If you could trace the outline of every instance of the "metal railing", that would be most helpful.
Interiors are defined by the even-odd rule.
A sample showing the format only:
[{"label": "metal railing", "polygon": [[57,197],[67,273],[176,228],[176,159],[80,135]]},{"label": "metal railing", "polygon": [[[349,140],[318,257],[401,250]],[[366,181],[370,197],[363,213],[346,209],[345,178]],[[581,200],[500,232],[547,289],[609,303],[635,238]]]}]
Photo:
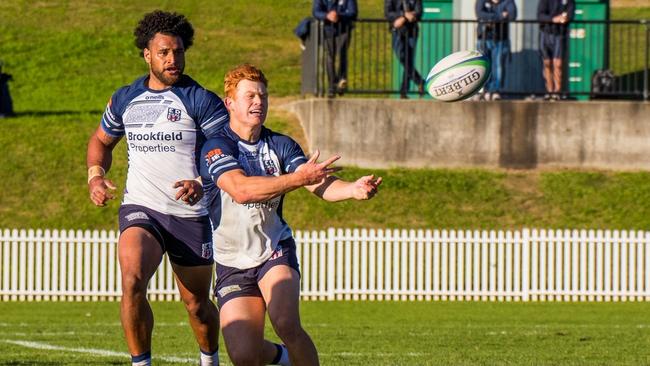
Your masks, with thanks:
[{"label": "metal railing", "polygon": [[[575,21],[570,24],[564,62],[563,83],[563,93],[573,99],[614,98],[647,100],[650,96],[650,23],[646,21]],[[351,32],[348,55],[347,94],[370,94],[399,95],[403,68],[392,48],[392,35],[387,22],[383,19],[359,19]],[[509,33],[510,51],[504,65],[505,73],[501,95],[512,98],[536,97],[546,93],[543,75],[543,65],[540,52],[540,22],[521,20],[509,22]],[[415,67],[424,79],[435,63],[450,53],[462,50],[477,49],[477,30],[480,24],[477,20],[422,20],[419,25],[419,33],[415,50]],[[329,86],[326,64],[325,32],[323,22],[313,21],[303,54],[302,94],[326,95]],[[417,96],[418,88],[411,81],[408,92],[411,96]]]}]

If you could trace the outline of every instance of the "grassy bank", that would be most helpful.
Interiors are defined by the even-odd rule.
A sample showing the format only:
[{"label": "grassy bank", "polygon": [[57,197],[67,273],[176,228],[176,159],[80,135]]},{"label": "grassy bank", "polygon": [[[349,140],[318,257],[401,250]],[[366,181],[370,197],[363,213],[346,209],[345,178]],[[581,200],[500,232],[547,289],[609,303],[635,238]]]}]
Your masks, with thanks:
[{"label": "grassy bank", "polygon": [[[462,228],[511,228],[524,227],[650,229],[650,173],[642,172],[615,173],[609,172],[550,171],[420,170],[394,169],[373,171],[348,167],[339,174],[345,178],[352,179],[363,174],[375,173],[384,177],[385,183],[376,199],[366,202],[343,202],[332,204],[321,201],[304,190],[289,193],[285,201],[284,216],[295,229],[317,229],[331,227]],[[79,113],[55,113],[34,117],[28,115],[1,121],[0,126],[0,155],[2,159],[0,186],[0,228],[117,228],[116,216],[119,198],[103,209],[93,207],[87,197],[85,178],[85,149],[87,138],[96,126],[96,115]],[[115,150],[114,163],[109,176],[123,189],[126,167],[125,147],[122,141]],[[296,134],[295,123],[279,112],[274,112],[269,121],[270,127]]]},{"label": "grassy bank", "polygon": [[[124,0],[85,2],[77,0],[38,2],[12,0],[0,2],[0,56],[5,62],[5,71],[15,75],[10,85],[18,117],[0,120],[0,228],[116,228],[117,199],[104,209],[93,208],[87,197],[85,178],[85,152],[87,139],[97,125],[106,102],[113,91],[147,71],[133,44],[131,31],[142,14],[153,9],[149,4]],[[329,227],[388,227],[411,228],[452,227],[456,228],[557,227],[577,227],[650,229],[650,217],[646,203],[650,195],[649,173],[488,171],[482,170],[394,170],[375,171],[386,179],[381,194],[373,202],[326,204],[302,191],[288,194],[284,214],[294,228],[313,229]],[[187,55],[187,72],[209,88],[221,92],[223,73],[233,65],[246,61],[260,65],[270,77],[270,94],[284,98],[272,100],[275,105],[298,94],[300,82],[300,47],[292,31],[299,21],[310,13],[311,0],[280,1],[258,0],[253,7],[249,2],[203,1],[164,2],[161,8],[185,13],[196,28],[195,44]],[[295,117],[273,108],[268,123],[272,127],[304,141]],[[110,176],[123,189],[126,166],[125,145],[121,143],[115,150],[115,161]],[[379,3],[369,0],[360,0],[361,17],[381,17],[382,9]],[[646,16],[648,9],[612,9],[614,17]],[[363,169],[347,168],[341,175],[350,178],[369,172]]]}]

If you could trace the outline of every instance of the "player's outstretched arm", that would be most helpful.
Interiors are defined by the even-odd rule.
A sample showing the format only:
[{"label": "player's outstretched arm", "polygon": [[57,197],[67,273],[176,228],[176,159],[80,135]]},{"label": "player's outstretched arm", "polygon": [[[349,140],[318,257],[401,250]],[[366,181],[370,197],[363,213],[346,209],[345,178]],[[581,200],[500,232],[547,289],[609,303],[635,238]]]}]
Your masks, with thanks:
[{"label": "player's outstretched arm", "polygon": [[375,196],[382,182],[382,178],[371,175],[360,177],[360,178],[353,182],[348,182],[340,179],[334,176],[327,177],[323,183],[307,186],[306,188],[319,197],[327,201],[334,202],[348,199],[363,200],[370,199]]},{"label": "player's outstretched arm", "polygon": [[105,174],[110,168],[112,161],[112,150],[119,141],[121,137],[114,137],[107,134],[100,126],[90,138],[88,143],[87,152],[88,186],[91,201],[97,206],[105,206],[107,201],[114,198],[113,192],[116,188],[112,181],[105,178]]},{"label": "player's outstretched arm", "polygon": [[334,156],[320,163],[316,162],[319,156],[319,152],[317,151],[307,162],[303,164],[293,173],[276,176],[247,176],[244,171],[240,169],[232,170],[222,174],[217,180],[216,184],[223,190],[229,194],[237,203],[246,203],[263,202],[291,191],[303,186],[318,184],[322,183],[330,175],[340,170],[339,168],[329,166],[341,157]]}]

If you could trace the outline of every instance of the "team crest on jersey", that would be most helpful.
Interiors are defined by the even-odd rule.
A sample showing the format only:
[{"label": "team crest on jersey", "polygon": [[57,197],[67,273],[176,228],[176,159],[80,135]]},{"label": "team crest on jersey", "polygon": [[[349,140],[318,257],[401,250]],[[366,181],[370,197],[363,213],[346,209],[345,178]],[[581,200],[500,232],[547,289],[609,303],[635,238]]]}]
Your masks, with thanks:
[{"label": "team crest on jersey", "polygon": [[263,162],[266,174],[269,175],[274,175],[278,170],[272,160],[263,160]]},{"label": "team crest on jersey", "polygon": [[180,120],[181,118],[181,110],[173,108],[168,108],[167,119],[172,122],[175,122]]}]

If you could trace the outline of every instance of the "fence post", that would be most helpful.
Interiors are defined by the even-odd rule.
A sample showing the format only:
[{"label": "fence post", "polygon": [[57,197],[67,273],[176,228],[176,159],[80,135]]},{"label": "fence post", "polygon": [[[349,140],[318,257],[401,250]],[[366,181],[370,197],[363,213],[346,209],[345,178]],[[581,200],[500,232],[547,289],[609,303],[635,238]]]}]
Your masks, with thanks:
[{"label": "fence post", "polygon": [[327,269],[327,300],[331,301],[335,299],[335,285],[334,281],[335,277],[335,247],[336,241],[334,228],[328,228],[327,235]]},{"label": "fence post", "polygon": [[530,301],[530,282],[529,278],[530,260],[530,229],[524,228],[522,232],[522,272],[521,276],[522,284],[522,301]]},{"label": "fence post", "polygon": [[648,88],[648,69],[650,66],[650,24],[645,20],[642,22],[645,23],[645,66],[643,69],[643,100],[647,100],[650,94]]}]

